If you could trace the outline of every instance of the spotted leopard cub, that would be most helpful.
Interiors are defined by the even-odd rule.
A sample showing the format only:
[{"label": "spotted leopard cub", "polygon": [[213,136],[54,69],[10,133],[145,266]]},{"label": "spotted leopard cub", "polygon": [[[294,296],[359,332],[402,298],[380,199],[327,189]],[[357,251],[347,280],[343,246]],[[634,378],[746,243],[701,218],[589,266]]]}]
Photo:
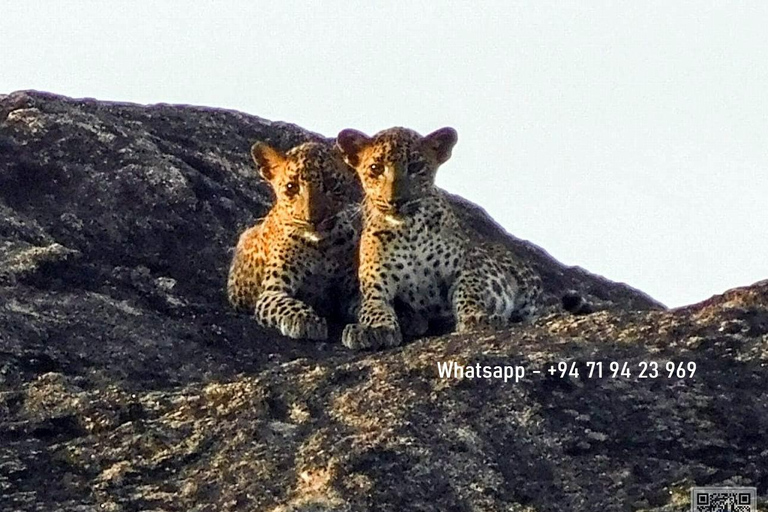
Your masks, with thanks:
[{"label": "spotted leopard cub", "polygon": [[343,342],[349,349],[399,345],[403,335],[420,335],[426,331],[430,320],[448,318],[455,320],[458,333],[481,328],[502,328],[514,317],[526,318],[533,313],[541,288],[539,276],[502,247],[473,241],[456,216],[443,191],[434,185],[437,168],[450,158],[458,134],[451,128],[443,128],[424,137],[406,128],[390,128],[371,137],[354,130],[344,130],[338,135],[337,142],[348,164],[355,168],[364,188],[363,225],[360,246],[359,276],[362,302],[357,324],[348,325],[343,333]]},{"label": "spotted leopard cub", "polygon": [[359,236],[359,228],[355,213],[357,200],[360,196],[359,187],[338,153],[330,145],[314,142],[304,143],[284,153],[264,143],[259,142],[253,145],[251,152],[263,178],[270,183],[276,197],[275,203],[264,219],[241,234],[229,272],[227,289],[230,303],[238,309],[253,312],[257,321],[264,327],[276,329],[290,338],[322,340],[328,338],[326,316],[346,314],[352,308],[351,301],[357,292],[356,253]]}]

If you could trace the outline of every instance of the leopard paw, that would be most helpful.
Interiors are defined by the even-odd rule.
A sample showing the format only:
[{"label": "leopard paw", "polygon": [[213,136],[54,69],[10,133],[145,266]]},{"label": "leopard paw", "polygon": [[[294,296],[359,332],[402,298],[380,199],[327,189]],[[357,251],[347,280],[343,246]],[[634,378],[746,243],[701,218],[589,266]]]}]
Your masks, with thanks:
[{"label": "leopard paw", "polygon": [[307,339],[323,341],[328,338],[328,330],[326,320],[312,312],[301,312],[281,319],[279,323],[279,329],[282,335],[296,339]]},{"label": "leopard paw", "polygon": [[490,330],[499,330],[507,327],[508,323],[507,319],[500,315],[494,314],[489,315],[487,314],[474,313],[461,315],[457,321],[456,330],[457,333],[464,333],[473,331]]},{"label": "leopard paw", "polygon": [[395,329],[387,327],[371,327],[360,324],[350,324],[345,327],[342,336],[342,342],[345,347],[355,350],[372,349],[383,347],[390,347],[399,346],[402,342],[402,335],[399,329]]}]

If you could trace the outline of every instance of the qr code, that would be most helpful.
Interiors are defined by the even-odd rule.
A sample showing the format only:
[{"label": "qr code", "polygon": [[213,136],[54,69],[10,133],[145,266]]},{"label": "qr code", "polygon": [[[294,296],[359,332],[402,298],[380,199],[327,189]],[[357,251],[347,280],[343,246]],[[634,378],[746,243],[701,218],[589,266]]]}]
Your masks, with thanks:
[{"label": "qr code", "polygon": [[756,488],[752,487],[693,487],[691,493],[691,512],[757,512]]}]

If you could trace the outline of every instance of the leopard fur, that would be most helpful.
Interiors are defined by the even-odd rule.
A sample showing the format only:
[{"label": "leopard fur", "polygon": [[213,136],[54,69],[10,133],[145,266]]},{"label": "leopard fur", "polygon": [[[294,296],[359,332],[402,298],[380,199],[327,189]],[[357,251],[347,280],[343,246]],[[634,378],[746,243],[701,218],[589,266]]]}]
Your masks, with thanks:
[{"label": "leopard fur", "polygon": [[475,240],[455,214],[444,192],[435,186],[435,175],[439,166],[449,159],[458,135],[452,128],[444,128],[423,137],[411,130],[397,127],[382,131],[371,138],[356,130],[344,130],[338,135],[337,144],[349,165],[356,170],[364,189],[363,218],[358,273],[362,300],[357,323],[348,325],[342,335],[343,345],[355,349],[395,346],[403,342],[403,334],[416,336],[425,333],[430,321],[447,317],[455,321],[457,333],[486,328],[503,328],[514,318],[526,319],[534,315],[541,290],[541,279],[531,268],[500,246]]},{"label": "leopard fur", "polygon": [[251,153],[263,176],[270,184],[276,196],[274,204],[264,219],[240,235],[228,276],[227,290],[229,302],[237,309],[253,313],[261,326],[278,330],[285,336],[298,339],[326,340],[328,333],[326,317],[349,314],[354,310],[357,291],[357,248],[360,230],[357,201],[360,197],[359,186],[336,150],[331,145],[317,142],[304,143],[284,153],[264,143],[259,142],[253,145]]}]

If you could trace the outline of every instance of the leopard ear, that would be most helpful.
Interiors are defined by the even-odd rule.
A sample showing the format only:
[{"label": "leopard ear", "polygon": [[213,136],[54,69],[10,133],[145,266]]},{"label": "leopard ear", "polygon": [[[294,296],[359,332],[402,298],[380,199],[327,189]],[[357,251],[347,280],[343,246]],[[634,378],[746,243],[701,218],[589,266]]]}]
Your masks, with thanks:
[{"label": "leopard ear", "polygon": [[256,142],[251,149],[251,154],[254,161],[258,166],[261,176],[270,182],[276,174],[278,168],[285,160],[285,155],[278,150],[263,142]]},{"label": "leopard ear", "polygon": [[347,157],[341,148],[339,144],[335,144],[332,148],[331,153],[332,158],[334,162],[339,170],[343,170],[344,174],[349,174],[356,175],[355,170],[347,161]]},{"label": "leopard ear", "polygon": [[335,145],[332,151],[332,155],[336,168],[337,172],[333,173],[334,184],[342,193],[344,202],[359,202],[362,198],[362,190],[360,180],[355,169],[347,162],[344,154],[339,146]]},{"label": "leopard ear", "polygon": [[360,152],[370,143],[371,138],[359,131],[352,129],[345,129],[338,134],[336,144],[341,151],[345,160],[350,166],[355,167],[359,164]]},{"label": "leopard ear", "polygon": [[451,156],[452,149],[457,141],[457,134],[456,130],[450,127],[446,127],[437,130],[424,137],[424,145],[433,152],[438,164],[444,164]]}]

